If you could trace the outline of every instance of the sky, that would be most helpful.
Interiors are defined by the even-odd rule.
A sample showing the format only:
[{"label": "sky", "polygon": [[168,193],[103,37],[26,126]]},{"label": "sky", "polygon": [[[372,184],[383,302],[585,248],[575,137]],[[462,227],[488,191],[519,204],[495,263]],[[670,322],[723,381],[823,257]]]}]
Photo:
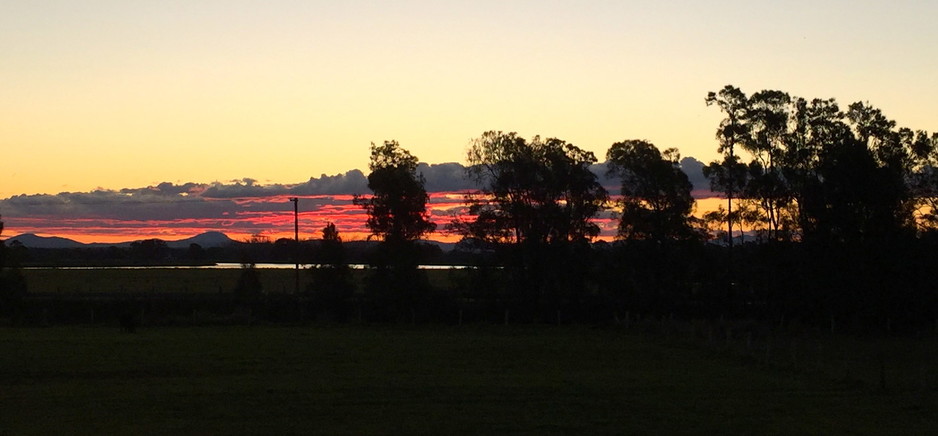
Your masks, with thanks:
[{"label": "sky", "polygon": [[[774,88],[807,98],[835,98],[843,105],[863,99],[905,127],[938,131],[937,27],[938,3],[922,1],[534,1],[289,1],[285,0],[41,1],[0,1],[0,181],[0,212],[6,225],[5,235],[44,229],[28,223],[31,212],[9,206],[10,198],[74,198],[81,194],[133,192],[163,184],[208,186],[293,185],[367,168],[369,145],[393,138],[425,163],[463,162],[469,141],[490,129],[561,138],[603,157],[612,142],[642,138],[706,162],[716,158],[714,133],[722,115],[704,102],[707,93],[731,83],[748,93]],[[166,221],[187,219],[170,208]],[[112,218],[137,215],[127,209]],[[80,234],[80,221],[69,228]]]}]

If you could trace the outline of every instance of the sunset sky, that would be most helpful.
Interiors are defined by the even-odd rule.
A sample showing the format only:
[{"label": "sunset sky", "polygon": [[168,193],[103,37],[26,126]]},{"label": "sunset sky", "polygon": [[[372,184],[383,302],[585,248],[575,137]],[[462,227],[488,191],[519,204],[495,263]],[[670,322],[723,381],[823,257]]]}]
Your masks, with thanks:
[{"label": "sunset sky", "polygon": [[[59,235],[63,221],[56,210],[85,211],[90,219],[122,221],[107,233],[150,234],[192,218],[174,205],[213,186],[294,185],[367,167],[369,143],[393,138],[426,163],[463,162],[468,141],[489,129],[563,138],[602,157],[613,142],[639,137],[706,162],[716,158],[715,129],[722,115],[703,101],[707,93],[732,83],[747,92],[776,88],[805,98],[834,97],[842,104],[866,100],[904,127],[938,131],[938,55],[937,3],[922,1],[543,1],[294,1],[277,0],[49,1],[0,1],[0,200],[6,237],[26,231]],[[194,189],[184,196],[174,190],[159,202],[133,193],[165,182]],[[132,206],[104,215],[101,196],[133,198]],[[74,221],[64,226],[75,235],[104,225],[104,221]],[[140,204],[161,205],[162,225],[140,215]],[[57,201],[60,209],[45,209],[45,219],[59,227],[42,227],[35,211]],[[96,196],[98,203],[67,203]],[[266,231],[260,223],[244,232]],[[127,228],[131,216],[139,227]]]}]

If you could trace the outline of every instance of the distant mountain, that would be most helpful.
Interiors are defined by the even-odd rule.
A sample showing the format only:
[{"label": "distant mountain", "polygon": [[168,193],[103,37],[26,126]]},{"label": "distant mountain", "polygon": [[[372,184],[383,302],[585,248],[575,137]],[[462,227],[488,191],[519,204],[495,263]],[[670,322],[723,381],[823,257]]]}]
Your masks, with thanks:
[{"label": "distant mountain", "polygon": [[451,251],[456,247],[456,243],[444,242],[437,241],[433,240],[421,240],[422,243],[429,245],[434,245],[439,247],[442,251],[446,252]]},{"label": "distant mountain", "polygon": [[167,245],[171,248],[186,248],[194,243],[204,248],[221,247],[233,244],[235,241],[222,232],[210,231],[189,238],[173,241],[167,241]]},{"label": "distant mountain", "polygon": [[[56,237],[44,237],[28,233],[15,236],[6,240],[7,246],[15,240],[27,248],[50,249],[91,248],[97,248],[113,246],[122,247],[129,247],[132,241],[113,243],[92,243],[86,244],[66,238]],[[172,241],[166,241],[168,247],[173,248],[186,248],[193,243],[197,244],[205,248],[220,247],[229,245],[236,242],[223,233],[214,231],[210,231],[188,238]]]},{"label": "distant mountain", "polygon": [[70,239],[58,237],[44,237],[29,233],[15,236],[7,239],[5,244],[9,245],[13,242],[16,241],[26,247],[33,248],[46,248],[51,249],[74,248],[79,248],[87,245]]}]

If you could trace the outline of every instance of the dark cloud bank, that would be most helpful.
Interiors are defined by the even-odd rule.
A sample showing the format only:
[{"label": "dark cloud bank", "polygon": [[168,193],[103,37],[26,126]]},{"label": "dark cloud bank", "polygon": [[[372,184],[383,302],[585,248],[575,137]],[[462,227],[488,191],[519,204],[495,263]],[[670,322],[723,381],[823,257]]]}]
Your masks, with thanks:
[{"label": "dark cloud bank", "polygon": [[[348,198],[338,199],[334,197],[369,193],[365,173],[356,169],[342,174],[322,175],[297,184],[263,184],[249,178],[227,182],[177,184],[166,182],[143,188],[128,188],[117,190],[96,190],[92,192],[26,195],[17,195],[0,201],[0,213],[11,228],[20,217],[56,219],[79,218],[155,221],[169,221],[183,219],[235,219],[238,214],[283,211],[282,201],[264,203],[263,198],[285,196],[319,197],[304,199],[304,206],[313,210],[329,205],[348,204]],[[466,168],[460,163],[422,164],[417,168],[426,180],[426,187],[429,192],[472,191],[478,187],[466,177]],[[688,156],[681,161],[681,166],[688,175],[696,192],[707,192],[710,186],[700,171],[704,163]],[[612,194],[618,193],[618,181],[606,176],[606,163],[595,164],[592,169]]]}]

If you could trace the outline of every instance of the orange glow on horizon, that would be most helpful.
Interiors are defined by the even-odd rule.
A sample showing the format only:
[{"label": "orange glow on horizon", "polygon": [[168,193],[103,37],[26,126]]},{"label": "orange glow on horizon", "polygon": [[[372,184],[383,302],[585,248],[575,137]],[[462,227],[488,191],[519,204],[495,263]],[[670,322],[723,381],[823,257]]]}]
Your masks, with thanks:
[{"label": "orange glow on horizon", "polygon": [[[8,237],[26,233],[67,238],[83,243],[119,243],[154,238],[169,241],[185,239],[210,231],[219,231],[236,241],[246,241],[257,235],[274,241],[281,238],[292,239],[294,218],[292,208],[286,207],[288,195],[271,197],[231,199],[235,209],[220,211],[209,217],[180,217],[176,219],[148,220],[122,219],[118,216],[82,216],[67,218],[43,216],[27,217],[3,217],[7,225],[3,236]],[[363,209],[353,204],[351,195],[317,196],[300,197],[299,227],[301,240],[320,239],[323,226],[334,223],[345,241],[368,240],[370,233],[365,225],[367,218]],[[447,225],[455,218],[465,216],[464,192],[438,192],[430,194],[429,212],[438,229],[426,238],[449,243],[458,241],[461,236],[447,232]],[[613,241],[617,228],[616,218],[607,217],[593,219],[601,227],[601,234],[596,240]],[[714,210],[726,200],[718,197],[697,198],[696,216]]]},{"label": "orange glow on horizon", "polygon": [[[3,236],[7,237],[27,233],[35,234],[39,236],[68,238],[83,243],[118,243],[155,238],[170,241],[185,239],[210,231],[218,231],[237,241],[247,241],[256,235],[273,241],[283,238],[292,239],[294,219],[292,208],[280,208],[278,204],[285,204],[290,196],[278,195],[267,197],[250,197],[230,199],[234,209],[222,211],[211,217],[180,217],[176,219],[150,220],[122,219],[116,216],[51,217],[47,216],[5,216],[6,226]],[[335,223],[345,241],[366,240],[371,235],[365,225],[367,219],[364,209],[352,203],[354,195],[315,195],[300,197],[300,211],[298,215],[301,240],[318,239],[322,228],[329,223]],[[464,211],[463,193],[430,193],[428,210],[439,229],[427,238],[443,242],[456,242],[460,237],[448,233],[445,228],[451,219]],[[304,203],[309,209],[303,211]]]}]

